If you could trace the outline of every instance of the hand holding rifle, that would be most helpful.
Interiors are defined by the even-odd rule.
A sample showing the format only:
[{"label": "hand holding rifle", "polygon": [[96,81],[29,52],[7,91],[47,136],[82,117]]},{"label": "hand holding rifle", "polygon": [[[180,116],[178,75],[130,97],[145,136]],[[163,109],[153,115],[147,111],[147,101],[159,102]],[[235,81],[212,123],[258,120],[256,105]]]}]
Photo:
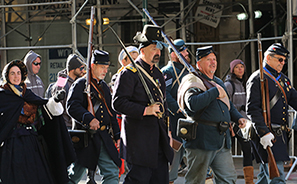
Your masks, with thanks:
[{"label": "hand holding rifle", "polygon": [[[260,77],[261,88],[262,106],[264,120],[267,126],[270,130],[271,132],[270,112],[269,103],[269,94],[268,83],[267,79],[264,79],[263,61],[262,54],[261,33],[258,33],[258,51],[259,57]],[[270,132],[262,137],[261,136],[260,142],[267,151],[268,157],[268,163],[270,179],[272,179],[275,177],[279,177],[280,175],[277,167],[276,162],[271,149],[271,146],[273,146],[272,142],[271,142],[274,138],[273,134]]]}]

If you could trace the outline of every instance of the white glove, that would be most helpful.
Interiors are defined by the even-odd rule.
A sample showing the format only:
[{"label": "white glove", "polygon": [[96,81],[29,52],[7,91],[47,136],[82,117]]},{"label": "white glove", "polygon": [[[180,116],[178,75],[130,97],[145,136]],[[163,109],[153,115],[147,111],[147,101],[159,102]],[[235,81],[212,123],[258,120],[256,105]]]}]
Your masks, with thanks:
[{"label": "white glove", "polygon": [[263,146],[264,150],[265,148],[266,150],[267,146],[272,147],[273,145],[272,140],[274,139],[274,135],[273,134],[269,132],[270,133],[268,133],[262,137],[260,138],[260,142]]},{"label": "white glove", "polygon": [[49,111],[53,116],[57,116],[62,115],[64,110],[63,105],[59,102],[55,102],[54,98],[52,96],[50,99],[49,97],[48,104],[47,102],[46,106]]}]

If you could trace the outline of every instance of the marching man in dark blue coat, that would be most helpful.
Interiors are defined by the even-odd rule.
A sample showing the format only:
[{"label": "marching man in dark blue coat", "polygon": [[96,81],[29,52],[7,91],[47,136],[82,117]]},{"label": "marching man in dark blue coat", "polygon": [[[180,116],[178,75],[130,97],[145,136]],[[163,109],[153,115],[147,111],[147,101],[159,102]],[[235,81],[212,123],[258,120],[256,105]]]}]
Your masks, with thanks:
[{"label": "marching man in dark blue coat", "polygon": [[[140,55],[135,61],[138,66],[139,71],[130,64],[120,73],[115,83],[113,95],[113,105],[114,109],[123,115],[121,134],[126,151],[125,157],[130,170],[126,176],[124,183],[129,184],[139,183],[144,184],[165,184],[169,182],[168,177],[168,163],[172,160],[173,154],[172,148],[170,147],[168,133],[168,122],[165,121],[164,113],[162,117],[158,116],[158,113],[163,112],[166,107],[164,103],[165,95],[165,84],[163,75],[156,65],[159,61],[163,46],[160,27],[150,25],[146,25],[142,33],[138,32],[134,39],[140,42]],[[143,76],[151,95],[151,99],[149,99],[148,94],[145,90],[144,85],[141,81],[138,75],[140,71]],[[152,100],[160,104],[151,104]],[[164,105],[161,107],[160,103]]]},{"label": "marching man in dark blue coat", "polygon": [[[289,56],[289,52],[285,47],[278,43],[274,43],[268,48],[264,54],[264,77],[268,80],[270,107],[270,116],[272,128],[272,133],[266,125],[262,113],[262,103],[260,84],[259,70],[254,72],[250,77],[247,83],[247,113],[250,118],[255,124],[257,132],[260,138],[257,143],[259,152],[265,164],[260,164],[260,172],[258,175],[258,183],[285,183],[285,179],[283,161],[290,161],[287,150],[289,132],[288,128],[288,109],[289,105],[297,111],[297,93],[291,84],[290,80],[281,71]],[[270,146],[276,161],[278,169],[280,173],[280,177],[276,177],[271,180],[269,178],[269,173],[267,165],[267,154],[266,150],[267,146]]]},{"label": "marching man in dark blue coat", "polygon": [[[171,47],[168,47],[170,61],[168,61],[168,64],[161,69],[165,79],[166,89],[166,99],[168,106],[169,111],[170,110],[169,117],[170,115],[170,121],[172,129],[171,133],[173,138],[181,142],[183,141],[178,137],[176,133],[177,131],[177,123],[179,118],[185,118],[178,105],[177,100],[177,91],[183,77],[188,74],[188,70],[184,66],[179,60],[178,56],[175,53]],[[170,183],[174,183],[178,176],[178,170],[183,157],[185,151],[182,145],[179,150],[175,150],[174,154],[174,158],[171,167],[170,165],[169,179]],[[181,39],[177,39],[172,42],[175,46],[188,62],[190,62],[189,53],[184,41]]]},{"label": "marching man in dark blue coat", "polygon": [[[92,57],[91,71],[92,75],[91,84],[92,103],[95,113],[94,117],[87,109],[88,105],[86,93],[84,93],[86,86],[86,77],[82,77],[74,82],[69,91],[67,102],[67,110],[69,115],[76,120],[77,129],[83,129],[87,127],[92,130],[95,130],[95,133],[91,131],[87,131],[87,136],[83,142],[82,147],[75,147],[75,149],[78,159],[75,163],[73,170],[74,174],[70,172],[70,178],[73,182],[78,183],[83,175],[87,167],[90,171],[95,171],[97,164],[103,177],[103,184],[118,184],[119,180],[118,176],[121,163],[118,153],[117,148],[119,148],[120,140],[120,135],[118,123],[117,124],[115,113],[111,107],[111,96],[109,88],[103,79],[104,79],[110,64],[109,55],[107,52],[99,50],[94,50]],[[72,138],[73,143],[80,140]],[[110,131],[111,127],[113,131],[113,139]],[[115,141],[117,146],[116,147],[113,141]]]}]

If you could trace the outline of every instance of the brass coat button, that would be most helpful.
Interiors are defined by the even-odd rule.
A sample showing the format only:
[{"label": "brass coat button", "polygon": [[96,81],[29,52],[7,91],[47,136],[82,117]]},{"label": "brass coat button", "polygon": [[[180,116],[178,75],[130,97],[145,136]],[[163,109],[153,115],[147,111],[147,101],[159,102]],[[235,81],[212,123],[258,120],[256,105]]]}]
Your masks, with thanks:
[{"label": "brass coat button", "polygon": [[106,129],[106,126],[104,125],[100,127],[100,130],[103,131]]}]

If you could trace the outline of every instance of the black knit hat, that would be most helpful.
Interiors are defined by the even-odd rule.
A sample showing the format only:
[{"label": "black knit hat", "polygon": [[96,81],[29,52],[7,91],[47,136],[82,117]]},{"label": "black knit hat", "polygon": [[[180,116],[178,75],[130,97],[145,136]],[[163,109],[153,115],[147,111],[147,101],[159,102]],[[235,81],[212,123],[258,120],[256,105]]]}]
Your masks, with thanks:
[{"label": "black knit hat", "polygon": [[70,54],[67,59],[66,65],[67,71],[68,72],[74,69],[76,69],[83,65],[82,61],[79,57],[78,55],[74,54]]}]

